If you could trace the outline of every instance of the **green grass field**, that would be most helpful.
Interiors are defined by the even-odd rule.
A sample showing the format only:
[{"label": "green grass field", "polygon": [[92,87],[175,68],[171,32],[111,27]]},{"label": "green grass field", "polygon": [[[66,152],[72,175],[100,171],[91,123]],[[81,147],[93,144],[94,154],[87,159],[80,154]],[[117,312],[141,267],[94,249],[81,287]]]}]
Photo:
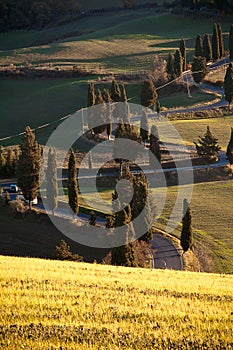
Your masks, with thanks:
[{"label": "green grass field", "polygon": [[[73,66],[74,64],[91,69],[95,69],[100,68],[109,71],[132,71],[145,70],[151,67],[153,63],[153,55],[156,54],[166,53],[179,47],[179,39],[185,37],[188,50],[188,59],[190,59],[194,45],[194,40],[197,34],[212,33],[213,22],[209,21],[195,20],[191,18],[184,18],[166,13],[155,13],[139,10],[141,11],[125,12],[102,16],[82,18],[67,24],[45,29],[41,31],[21,31],[0,34],[0,65],[17,64],[24,64],[28,62],[35,64],[40,64],[51,63],[55,65],[68,65]],[[229,31],[229,23],[222,23],[223,31]],[[66,34],[70,34],[69,38],[63,38]]]},{"label": "green grass field", "polygon": [[[226,273],[233,273],[233,254],[232,231],[233,224],[232,215],[233,187],[233,180],[222,181],[194,184],[191,202],[192,216],[192,224],[194,235],[194,240],[195,244],[203,255],[202,260],[202,268],[213,272]],[[167,224],[177,199],[177,195],[179,187],[175,186],[167,188],[166,201],[164,208],[159,218],[153,227],[166,231]],[[108,211],[110,207],[112,195],[112,190],[107,190],[102,193],[103,203],[101,203],[101,207]],[[82,203],[85,207],[85,197],[93,203],[98,206],[98,200],[94,193],[88,193],[82,199]],[[176,228],[172,233],[176,238],[180,239],[181,231],[181,222],[175,222]],[[164,189],[152,189],[153,194],[156,204],[156,198],[159,198]],[[203,261],[209,261],[209,265],[203,265]],[[183,204],[179,203],[182,211]]]},{"label": "green grass field", "polygon": [[233,320],[232,311],[233,293],[232,289],[233,277],[224,275],[137,269],[79,263],[50,261],[35,259],[0,257],[1,282],[0,287],[1,298],[0,305],[0,339],[1,349],[75,349],[89,350],[132,349],[230,349],[233,345],[232,326]]}]

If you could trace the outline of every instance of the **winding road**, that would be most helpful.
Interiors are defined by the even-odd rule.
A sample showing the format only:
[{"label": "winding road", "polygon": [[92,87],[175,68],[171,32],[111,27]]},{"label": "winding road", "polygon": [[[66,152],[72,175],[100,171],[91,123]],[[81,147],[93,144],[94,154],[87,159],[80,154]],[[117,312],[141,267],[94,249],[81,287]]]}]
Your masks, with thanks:
[{"label": "winding road", "polygon": [[[165,269],[182,270],[184,269],[183,260],[179,251],[171,240],[160,234],[154,234],[151,243],[152,251],[155,250],[155,254],[153,256],[153,268]],[[171,109],[161,112],[161,115],[184,113],[212,109],[229,105],[224,98],[224,92],[222,88],[220,88],[202,83],[198,85],[203,91],[219,94],[219,101],[207,104],[185,108]],[[227,160],[224,152],[220,152],[219,162],[209,165],[212,167],[219,167],[227,164]],[[214,69],[221,66],[230,63],[229,58],[225,58],[210,65],[210,70]],[[56,215],[70,217],[74,217],[71,213],[61,208],[56,211]],[[196,169],[206,168],[208,165],[197,165],[199,166],[194,166],[189,169],[187,167],[179,168],[179,171],[185,170],[184,171]],[[167,172],[177,170],[177,168],[169,168],[171,169],[148,170],[148,173],[159,171]],[[79,214],[78,217],[80,221],[87,222],[89,218],[88,215],[83,214]],[[15,180],[1,181],[1,186],[5,186],[10,183],[15,183]],[[98,225],[103,226],[106,222],[101,218],[97,218]],[[116,176],[116,173],[110,172],[108,173],[100,174],[100,176]],[[96,177],[96,174],[92,174],[88,173],[82,177],[87,178]],[[140,116],[135,116],[131,118],[132,122],[140,120]],[[150,113],[148,118],[153,118],[157,116],[157,113]],[[42,210],[46,210],[42,204],[38,204],[38,208]],[[16,195],[11,194],[13,200]],[[184,73],[190,73],[190,70]]]}]

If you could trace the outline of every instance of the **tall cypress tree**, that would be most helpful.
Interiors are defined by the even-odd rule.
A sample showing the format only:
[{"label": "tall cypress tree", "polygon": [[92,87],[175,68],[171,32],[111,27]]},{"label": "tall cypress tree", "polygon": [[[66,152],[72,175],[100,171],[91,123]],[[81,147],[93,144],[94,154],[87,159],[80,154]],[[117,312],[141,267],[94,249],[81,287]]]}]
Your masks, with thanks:
[{"label": "tall cypress tree", "polygon": [[217,24],[215,23],[213,27],[212,44],[212,55],[214,60],[218,60],[220,58],[219,45],[219,38]]},{"label": "tall cypress tree", "polygon": [[167,64],[167,65],[166,69],[169,81],[171,81],[175,78],[174,63],[174,55],[171,53],[169,53]]},{"label": "tall cypress tree", "polygon": [[3,148],[4,147],[0,146],[0,175],[4,175],[5,173],[6,159],[4,155]]},{"label": "tall cypress tree", "polygon": [[25,129],[25,134],[20,145],[21,153],[18,162],[17,169],[17,173],[18,185],[21,189],[25,198],[29,201],[29,206],[31,210],[32,207],[32,201],[36,198],[39,187],[39,179],[41,159],[41,149],[36,140],[35,135],[29,126]]},{"label": "tall cypress tree", "polygon": [[57,174],[57,166],[56,151],[50,147],[49,149],[46,176],[46,191],[47,203],[49,208],[52,212],[54,216],[54,212],[57,207],[58,203],[58,195]]},{"label": "tall cypress tree", "polygon": [[207,62],[208,62],[212,60],[212,49],[209,35],[207,34],[205,34],[203,42],[203,46],[204,56],[205,57]]},{"label": "tall cypress tree", "polygon": [[95,114],[98,118],[97,122],[98,126],[94,126],[93,130],[95,134],[99,134],[105,131],[106,129],[106,106],[100,89],[98,89],[96,94],[95,105],[98,105],[98,107],[96,110]]},{"label": "tall cypress tree", "polygon": [[227,149],[226,155],[228,160],[231,166],[233,163],[233,128],[231,128],[231,136],[228,144]]},{"label": "tall cypress tree", "polygon": [[119,212],[116,213],[115,218],[115,227],[121,227],[121,234],[125,243],[124,245],[117,247],[113,248],[112,253],[111,261],[112,265],[117,265],[121,266],[134,267],[136,266],[135,258],[135,254],[133,245],[131,241],[132,237],[132,225],[131,220],[132,218],[130,205],[127,205],[127,207]]},{"label": "tall cypress tree", "polygon": [[206,58],[204,57],[196,57],[194,56],[193,58],[192,67],[191,69],[193,73],[192,74],[195,81],[195,82],[200,83],[205,77],[208,72],[207,64],[206,62]]},{"label": "tall cypress tree", "polygon": [[230,106],[233,100],[233,67],[232,63],[230,63],[226,71],[225,77],[224,80],[224,89],[225,99],[228,101],[229,105],[229,109],[230,111]]},{"label": "tall cypress tree", "polygon": [[141,104],[142,106],[149,107],[154,106],[157,98],[158,97],[156,89],[152,81],[148,79],[149,80],[145,80],[142,84],[141,93]]},{"label": "tall cypress tree", "polygon": [[157,127],[154,124],[151,128],[150,139],[150,145],[149,160],[150,166],[151,168],[155,168],[157,167],[157,163],[155,159],[155,157],[160,164],[161,160],[161,154],[159,138],[158,133]]},{"label": "tall cypress tree", "polygon": [[6,164],[6,169],[7,175],[12,176],[14,175],[14,171],[15,157],[14,159],[15,154],[12,149],[11,146],[10,149],[9,147],[7,151]]},{"label": "tall cypress tree", "polygon": [[204,56],[203,41],[201,36],[200,35],[199,33],[196,38],[195,47],[195,56],[198,57],[202,57]]},{"label": "tall cypress tree", "polygon": [[184,199],[183,210],[182,228],[181,237],[181,245],[183,249],[184,253],[189,249],[191,248],[193,243],[192,224],[192,218],[190,206],[187,200],[188,199]]},{"label": "tall cypress tree", "polygon": [[186,40],[182,39],[180,41],[180,51],[182,56],[183,64],[183,69],[181,70],[185,71],[186,69],[186,48],[185,41]]},{"label": "tall cypress tree", "polygon": [[158,116],[160,116],[161,108],[161,106],[159,100],[157,100],[156,103],[156,111]]},{"label": "tall cypress tree", "polygon": [[176,77],[180,77],[183,71],[183,61],[181,53],[179,49],[177,50],[176,51],[174,55],[174,72]]},{"label": "tall cypress tree", "polygon": [[231,24],[229,35],[229,39],[228,46],[230,54],[230,58],[232,61],[233,57],[233,24]]},{"label": "tall cypress tree", "polygon": [[146,140],[148,140],[149,134],[149,126],[147,116],[145,112],[146,111],[143,111],[141,116],[140,123],[140,135],[143,142],[145,143]]},{"label": "tall cypress tree", "polygon": [[76,160],[75,155],[73,150],[71,150],[69,158],[68,167],[68,191],[69,205],[73,212],[74,217],[78,214],[79,210],[78,192],[77,173]]},{"label": "tall cypress tree", "polygon": [[[94,83],[90,83],[88,86],[87,104],[87,108],[88,107],[91,107],[95,105],[96,95],[95,97]],[[88,117],[87,115],[88,121],[88,126],[91,131],[93,124],[94,113],[92,109],[90,108],[88,110]]]},{"label": "tall cypress tree", "polygon": [[203,137],[199,137],[198,144],[195,141],[194,144],[195,144],[198,155],[204,159],[207,163],[208,164],[218,161],[218,152],[219,152],[221,148],[218,144],[218,139],[214,137],[214,136],[211,132],[209,126],[207,126],[207,128],[206,132]]},{"label": "tall cypress tree", "polygon": [[111,103],[112,103],[111,97],[109,92],[108,89],[104,89],[102,96],[103,96],[104,101],[106,104],[106,118],[105,116],[106,124],[106,132],[108,136],[108,140],[109,139],[112,132],[112,107]]},{"label": "tall cypress tree", "polygon": [[120,102],[121,100],[121,93],[120,88],[116,80],[115,79],[112,81],[111,90],[111,98],[113,102]]},{"label": "tall cypress tree", "polygon": [[220,23],[217,23],[217,27],[219,42],[219,56],[220,58],[224,56],[225,51],[224,47],[224,43],[222,31]]}]

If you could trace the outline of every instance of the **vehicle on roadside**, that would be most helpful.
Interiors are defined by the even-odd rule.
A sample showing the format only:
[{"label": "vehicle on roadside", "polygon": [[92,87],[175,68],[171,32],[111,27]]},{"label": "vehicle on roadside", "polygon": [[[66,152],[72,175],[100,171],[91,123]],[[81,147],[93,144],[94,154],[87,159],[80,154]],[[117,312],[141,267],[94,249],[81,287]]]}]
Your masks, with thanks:
[{"label": "vehicle on roadside", "polygon": [[[29,204],[29,200],[27,200],[24,196],[20,194],[21,195],[19,195],[16,197],[24,202],[24,203]],[[37,205],[38,203],[38,198],[37,197],[33,200],[32,201],[32,205]]]}]

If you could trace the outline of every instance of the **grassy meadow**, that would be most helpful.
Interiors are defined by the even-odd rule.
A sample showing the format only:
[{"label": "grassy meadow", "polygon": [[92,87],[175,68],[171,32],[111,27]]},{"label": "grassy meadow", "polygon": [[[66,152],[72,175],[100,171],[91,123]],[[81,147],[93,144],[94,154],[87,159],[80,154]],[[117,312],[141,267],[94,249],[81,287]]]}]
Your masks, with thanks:
[{"label": "grassy meadow", "polygon": [[93,349],[184,349],[230,349],[233,345],[232,327],[233,320],[232,311],[233,293],[232,289],[233,277],[229,275],[218,275],[198,273],[138,269],[117,267],[92,264],[9,257],[0,256],[0,287],[1,298],[0,305],[0,339],[1,349],[67,349],[71,350],[78,349],[86,350]]}]

